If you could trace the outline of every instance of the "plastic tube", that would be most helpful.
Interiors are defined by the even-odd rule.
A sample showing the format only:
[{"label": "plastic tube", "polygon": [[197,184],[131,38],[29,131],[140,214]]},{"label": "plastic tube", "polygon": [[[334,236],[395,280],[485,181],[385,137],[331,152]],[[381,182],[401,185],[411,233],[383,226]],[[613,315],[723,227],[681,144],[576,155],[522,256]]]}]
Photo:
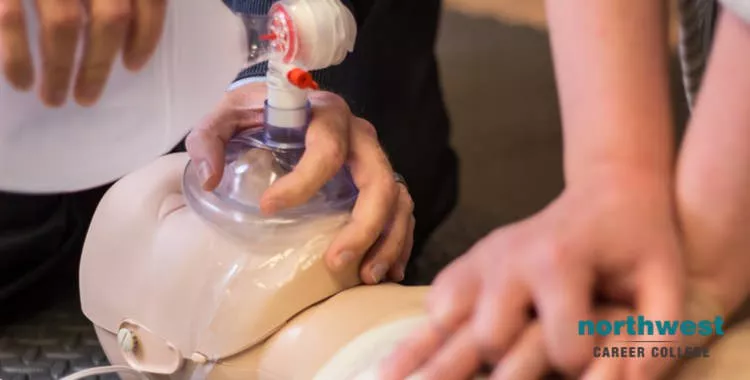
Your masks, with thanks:
[{"label": "plastic tube", "polygon": [[133,374],[144,380],[149,380],[148,376],[130,367],[124,366],[105,366],[99,367],[89,368],[64,377],[60,380],[77,380],[84,379],[88,377],[102,375],[106,374],[121,373],[126,373]]}]

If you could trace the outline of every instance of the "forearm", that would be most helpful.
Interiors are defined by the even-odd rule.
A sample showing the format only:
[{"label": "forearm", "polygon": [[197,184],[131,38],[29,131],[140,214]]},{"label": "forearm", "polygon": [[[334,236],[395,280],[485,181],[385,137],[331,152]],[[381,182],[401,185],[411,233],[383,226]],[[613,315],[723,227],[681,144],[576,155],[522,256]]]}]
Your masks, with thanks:
[{"label": "forearm", "polygon": [[726,11],[721,17],[714,45],[713,51],[682,150],[678,170],[679,185],[686,191],[692,189],[713,193],[716,198],[717,207],[724,209],[723,213],[736,212],[750,222],[750,148],[750,27]]},{"label": "forearm", "polygon": [[595,175],[616,175],[619,171],[648,173],[657,179],[671,179],[673,158],[672,122],[668,88],[667,45],[667,6],[662,0],[616,0],[600,1],[578,0],[553,0],[547,2],[547,8],[563,124],[565,152],[565,174],[567,184],[590,180]]},{"label": "forearm", "polygon": [[[677,197],[680,210],[680,217],[690,253],[696,257],[695,271],[710,270],[716,265],[728,265],[745,269],[750,262],[750,235],[747,230],[750,225],[750,141],[750,57],[750,27],[728,12],[723,12],[719,24],[713,50],[691,122],[681,152],[677,175]],[[726,284],[729,288],[744,290],[737,282],[748,280],[743,272],[735,282]]]}]

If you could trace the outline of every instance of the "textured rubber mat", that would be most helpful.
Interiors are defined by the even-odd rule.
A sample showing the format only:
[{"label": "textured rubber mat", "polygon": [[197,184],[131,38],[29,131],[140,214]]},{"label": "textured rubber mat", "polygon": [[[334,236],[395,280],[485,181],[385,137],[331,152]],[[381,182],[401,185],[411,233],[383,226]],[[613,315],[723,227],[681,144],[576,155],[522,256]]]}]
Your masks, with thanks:
[{"label": "textured rubber mat", "polygon": [[[107,365],[107,359],[100,347],[92,326],[80,311],[75,295],[71,295],[71,299],[57,302],[29,317],[15,320],[0,327],[0,380],[37,380],[58,379],[70,373],[95,366]],[[98,379],[115,380],[119,378],[115,375],[98,377]]]},{"label": "textured rubber mat", "polygon": [[[9,298],[0,300],[0,380],[40,380],[57,379],[74,372],[95,366],[108,365],[107,360],[98,342],[92,324],[86,319],[81,310],[77,286],[77,262],[62,263],[51,273],[40,281]],[[86,379],[117,380],[118,376],[89,377]]]}]

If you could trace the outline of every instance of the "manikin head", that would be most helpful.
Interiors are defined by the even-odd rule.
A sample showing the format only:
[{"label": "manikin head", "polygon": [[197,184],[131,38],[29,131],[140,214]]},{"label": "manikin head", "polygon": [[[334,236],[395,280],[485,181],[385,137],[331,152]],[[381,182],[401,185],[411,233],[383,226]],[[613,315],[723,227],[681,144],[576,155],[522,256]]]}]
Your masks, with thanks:
[{"label": "manikin head", "polygon": [[290,225],[278,224],[271,230],[259,231],[258,239],[242,241],[222,232],[196,214],[186,203],[182,193],[182,177],[188,158],[184,153],[164,157],[120,180],[104,196],[94,216],[83,251],[80,274],[81,297],[84,314],[100,329],[120,336],[123,357],[131,367],[145,372],[172,374],[189,362],[212,362],[241,352],[264,340],[295,315],[309,306],[358,283],[357,262],[342,272],[328,270],[322,257],[332,238],[347,219],[348,213],[334,213]]}]

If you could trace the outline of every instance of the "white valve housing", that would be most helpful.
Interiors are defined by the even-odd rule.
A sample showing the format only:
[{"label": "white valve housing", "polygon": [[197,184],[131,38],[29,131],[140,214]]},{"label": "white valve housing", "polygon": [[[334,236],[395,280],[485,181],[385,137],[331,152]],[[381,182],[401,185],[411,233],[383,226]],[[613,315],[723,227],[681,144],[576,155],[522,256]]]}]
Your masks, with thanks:
[{"label": "white valve housing", "polygon": [[289,74],[292,70],[301,69],[309,71],[322,69],[341,63],[349,52],[353,50],[357,31],[356,23],[353,14],[338,0],[283,0],[273,5],[269,13],[269,25],[268,30],[275,39],[271,42],[267,76],[268,96],[268,121],[272,126],[294,128],[299,127],[306,122],[307,90],[289,81]]}]

